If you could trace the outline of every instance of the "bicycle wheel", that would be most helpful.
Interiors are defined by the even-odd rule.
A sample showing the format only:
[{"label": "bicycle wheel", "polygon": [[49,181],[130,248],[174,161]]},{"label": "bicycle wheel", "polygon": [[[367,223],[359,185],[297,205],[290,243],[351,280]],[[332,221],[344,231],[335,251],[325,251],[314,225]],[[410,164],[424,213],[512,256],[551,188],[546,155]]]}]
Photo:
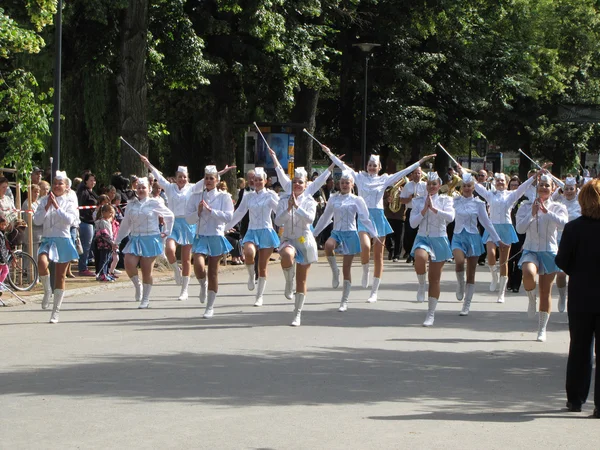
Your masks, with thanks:
[{"label": "bicycle wheel", "polygon": [[[38,280],[38,269],[37,264],[34,258],[28,254],[21,251],[15,251],[12,256],[11,263],[9,263],[9,272],[7,278],[8,282],[12,288],[18,291],[27,291],[32,289],[36,284]],[[12,264],[13,258],[16,264]]]}]

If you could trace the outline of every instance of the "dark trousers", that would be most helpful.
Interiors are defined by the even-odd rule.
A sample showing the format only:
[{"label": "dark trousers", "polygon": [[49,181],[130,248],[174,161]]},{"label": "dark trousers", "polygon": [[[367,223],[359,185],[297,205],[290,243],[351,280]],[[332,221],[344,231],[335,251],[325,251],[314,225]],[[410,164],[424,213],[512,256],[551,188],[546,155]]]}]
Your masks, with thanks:
[{"label": "dark trousers", "polygon": [[519,253],[521,250],[525,239],[525,235],[519,235],[519,242],[511,245],[509,256],[508,267],[508,276],[507,289],[519,290],[522,282],[522,270],[518,267],[518,263],[520,259],[521,255]]},{"label": "dark trousers", "polygon": [[407,258],[411,251],[418,232],[418,228],[411,228],[409,220],[412,209],[406,209],[406,225],[404,230],[404,234],[403,245]]},{"label": "dark trousers", "polygon": [[566,383],[567,401],[576,406],[581,405],[586,402],[590,388],[593,364],[594,340],[595,335],[596,370],[594,396],[594,403],[596,408],[600,408],[600,354],[600,313],[573,313],[568,311],[570,342],[566,376]]},{"label": "dark trousers", "polygon": [[112,250],[106,249],[99,249],[94,246],[94,253],[93,251],[95,262],[96,260],[95,267],[95,271],[96,275],[100,274],[100,273],[104,274],[108,273],[110,267],[110,263],[112,259]]},{"label": "dark trousers", "polygon": [[[484,251],[480,256],[478,260],[479,265],[480,264],[484,264],[486,263],[487,255],[487,248],[485,242],[484,244]],[[483,236],[485,230],[483,226],[482,225],[478,223],[477,227],[479,231],[480,236]]]},{"label": "dark trousers", "polygon": [[397,219],[387,219],[392,229],[394,231],[386,236],[386,247],[392,259],[393,258],[399,258],[401,253],[402,245],[402,234],[404,226],[404,221]]}]

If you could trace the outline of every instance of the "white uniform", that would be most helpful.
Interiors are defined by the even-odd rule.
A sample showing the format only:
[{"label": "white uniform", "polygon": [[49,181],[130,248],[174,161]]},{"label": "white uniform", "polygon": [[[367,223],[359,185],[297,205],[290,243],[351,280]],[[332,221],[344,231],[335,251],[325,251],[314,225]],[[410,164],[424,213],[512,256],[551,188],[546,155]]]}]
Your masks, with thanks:
[{"label": "white uniform", "polygon": [[[427,183],[423,181],[415,182],[410,180],[404,187],[400,193],[400,198],[409,198],[414,195],[416,199],[417,198],[426,196],[427,192]],[[411,200],[406,207],[408,209],[413,209],[413,201]]]},{"label": "white uniform", "polygon": [[301,195],[296,201],[299,206],[291,211],[288,211],[289,196],[282,197],[279,203],[275,220],[276,225],[283,227],[280,250],[291,245],[296,251],[296,262],[300,264],[311,264],[318,261],[318,249],[316,241],[311,230],[311,226],[315,218],[316,214],[317,203],[311,195]]},{"label": "white uniform", "polygon": [[259,191],[249,191],[245,193],[238,208],[234,213],[232,218],[226,226],[226,230],[232,228],[249,212],[249,221],[248,230],[241,243],[251,242],[260,248],[273,248],[279,246],[279,239],[273,228],[272,219],[272,214],[277,208],[279,201],[277,193],[263,188]]},{"label": "white uniform", "polygon": [[455,212],[452,198],[447,196],[441,196],[437,194],[432,197],[433,206],[439,211],[435,213],[428,209],[424,216],[422,212],[426,201],[426,197],[416,198],[413,201],[413,208],[410,215],[410,225],[413,229],[418,227],[417,235],[411,251],[411,255],[415,256],[415,250],[420,248],[426,251],[431,257],[432,262],[441,262],[446,261],[452,258],[452,254],[447,236],[447,225],[454,220]]}]

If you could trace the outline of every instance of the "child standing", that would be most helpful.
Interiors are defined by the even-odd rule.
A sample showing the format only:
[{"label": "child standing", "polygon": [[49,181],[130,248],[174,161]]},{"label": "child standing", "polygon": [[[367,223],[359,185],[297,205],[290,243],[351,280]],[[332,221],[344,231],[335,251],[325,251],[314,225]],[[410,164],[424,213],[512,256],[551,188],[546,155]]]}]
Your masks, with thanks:
[{"label": "child standing", "polygon": [[[9,252],[8,246],[6,241],[5,232],[7,228],[9,223],[4,215],[0,215],[0,287],[3,287],[4,282],[8,274],[9,270],[8,268]],[[2,294],[3,289],[0,289],[0,297]]]},{"label": "child standing", "polygon": [[113,256],[113,251],[114,237],[112,224],[114,215],[114,208],[109,204],[105,204],[99,208],[97,215],[99,217],[96,221],[96,230],[94,240],[94,251],[96,263],[96,277],[98,281],[106,281],[111,282],[115,280],[110,274],[109,265]]}]

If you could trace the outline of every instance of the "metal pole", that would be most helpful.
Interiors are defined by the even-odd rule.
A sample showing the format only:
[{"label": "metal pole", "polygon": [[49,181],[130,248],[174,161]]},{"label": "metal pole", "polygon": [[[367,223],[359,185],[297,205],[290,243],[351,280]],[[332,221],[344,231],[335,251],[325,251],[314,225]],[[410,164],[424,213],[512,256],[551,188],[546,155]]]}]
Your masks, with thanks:
[{"label": "metal pole", "polygon": [[53,122],[53,130],[52,149],[53,163],[51,169],[53,175],[60,166],[60,126],[61,104],[61,84],[62,62],[62,0],[58,0],[55,22],[55,59],[54,82],[54,99]]},{"label": "metal pole", "polygon": [[368,67],[369,55],[367,52],[365,55],[365,61],[364,84],[364,103],[363,107],[362,128],[362,159],[363,169],[365,169],[367,161],[366,148],[367,147],[366,142],[367,118],[367,103],[368,99],[367,95],[368,79]]}]

